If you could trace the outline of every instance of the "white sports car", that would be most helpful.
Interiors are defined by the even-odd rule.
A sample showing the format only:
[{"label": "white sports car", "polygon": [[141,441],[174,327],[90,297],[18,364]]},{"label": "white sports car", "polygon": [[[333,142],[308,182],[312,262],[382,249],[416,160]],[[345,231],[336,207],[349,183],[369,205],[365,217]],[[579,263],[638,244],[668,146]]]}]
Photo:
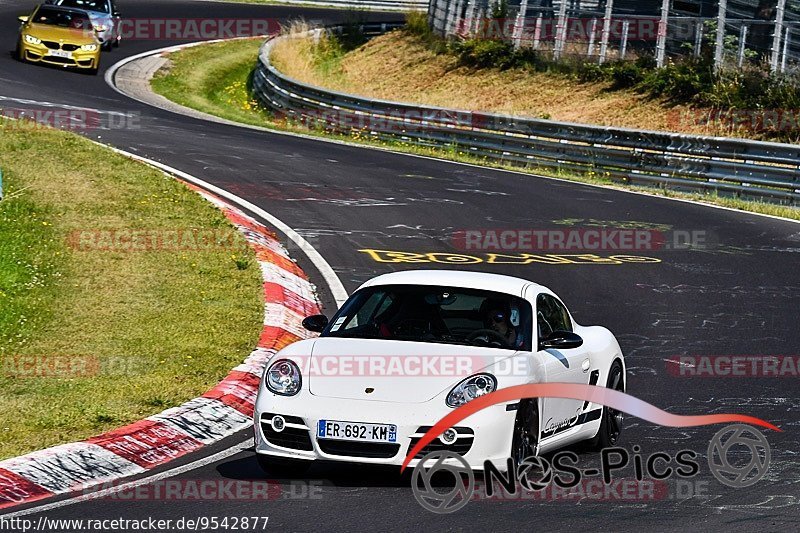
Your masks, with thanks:
[{"label": "white sports car", "polygon": [[[549,382],[599,384],[621,391],[625,389],[625,361],[616,338],[604,327],[577,325],[560,299],[546,287],[518,278],[484,273],[418,270],[381,275],[360,286],[330,321],[322,314],[306,318],[302,325],[321,336],[291,344],[270,358],[260,386],[254,414],[255,449],[260,466],[269,474],[296,472],[314,460],[399,465],[427,430],[448,413],[476,397],[510,386]],[[425,454],[438,449],[457,452],[475,469],[480,471],[488,458],[501,470],[510,456],[518,463],[526,457],[551,451],[578,441],[591,440],[598,449],[616,443],[623,415],[615,410],[585,401],[554,398],[536,398],[494,405],[469,416],[461,424],[445,431],[410,462],[413,468]]]}]

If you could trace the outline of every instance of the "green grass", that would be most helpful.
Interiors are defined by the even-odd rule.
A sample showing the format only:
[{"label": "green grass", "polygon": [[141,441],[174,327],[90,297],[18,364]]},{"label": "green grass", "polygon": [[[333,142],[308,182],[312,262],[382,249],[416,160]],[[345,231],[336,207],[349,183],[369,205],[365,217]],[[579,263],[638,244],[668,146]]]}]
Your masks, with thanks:
[{"label": "green grass", "polygon": [[249,90],[251,75],[262,39],[237,40],[189,48],[169,58],[179,60],[171,61],[167,68],[159,70],[152,80],[152,86],[155,92],[162,94],[179,104],[231,120],[248,124],[263,125],[270,115],[257,105]]},{"label": "green grass", "polygon": [[[310,129],[281,120],[273,120],[271,114],[256,102],[249,90],[252,73],[256,63],[261,40],[240,40],[198,46],[171,53],[169,67],[158,72],[151,83],[154,91],[179,104],[233,121],[279,130],[347,141],[407,153],[445,159],[489,167],[551,176],[584,183],[601,184],[627,190],[635,190],[669,197],[688,199],[759,213],[800,220],[800,210],[770,203],[748,201],[711,194],[689,193],[620,184],[595,173],[578,174],[535,167],[521,167],[471,155],[464,149],[456,147],[439,148],[418,146],[409,142],[377,140],[360,131],[344,136]],[[330,70],[333,62],[340,60],[337,53],[321,54],[318,67],[324,71]]]},{"label": "green grass", "polygon": [[[81,439],[118,427],[195,397],[212,387],[255,347],[262,324],[263,302],[259,270],[251,249],[217,209],[175,179],[67,132],[23,127],[19,122],[1,121],[0,166],[3,170],[5,198],[0,202],[0,444],[0,459],[57,444]],[[166,249],[131,252],[78,249],[70,240],[75,231],[190,230],[224,235],[230,245],[203,249]]]}]

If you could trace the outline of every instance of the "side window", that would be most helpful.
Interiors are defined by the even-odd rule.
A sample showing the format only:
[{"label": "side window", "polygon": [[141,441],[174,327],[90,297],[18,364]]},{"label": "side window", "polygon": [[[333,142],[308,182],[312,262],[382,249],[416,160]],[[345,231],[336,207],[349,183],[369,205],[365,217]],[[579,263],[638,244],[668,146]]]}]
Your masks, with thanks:
[{"label": "side window", "polygon": [[568,312],[565,306],[558,300],[554,298],[550,297],[550,299],[555,307],[556,313],[559,317],[559,325],[558,330],[572,332],[573,330],[573,326]]},{"label": "side window", "polygon": [[555,331],[573,331],[572,324],[566,309],[558,300],[547,294],[540,294],[537,298],[537,322],[538,334],[540,339],[545,338]]}]

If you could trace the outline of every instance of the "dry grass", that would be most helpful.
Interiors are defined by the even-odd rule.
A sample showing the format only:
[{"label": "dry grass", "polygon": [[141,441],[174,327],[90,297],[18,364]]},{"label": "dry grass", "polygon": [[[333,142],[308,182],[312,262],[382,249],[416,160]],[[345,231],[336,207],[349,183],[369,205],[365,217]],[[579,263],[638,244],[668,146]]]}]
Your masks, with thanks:
[{"label": "dry grass", "polygon": [[608,82],[582,83],[566,75],[536,72],[519,68],[502,71],[497,69],[472,69],[458,65],[457,58],[451,55],[434,53],[415,37],[403,31],[395,31],[373,39],[356,50],[334,59],[322,56],[309,39],[285,40],[275,47],[272,56],[273,64],[281,71],[304,82],[374,98],[411,102],[458,109],[522,115],[571,122],[708,135],[738,135],[723,124],[697,124],[697,120],[685,120],[681,117],[697,116],[697,111],[684,106],[668,106],[665,102],[651,99],[632,90],[611,90]]}]

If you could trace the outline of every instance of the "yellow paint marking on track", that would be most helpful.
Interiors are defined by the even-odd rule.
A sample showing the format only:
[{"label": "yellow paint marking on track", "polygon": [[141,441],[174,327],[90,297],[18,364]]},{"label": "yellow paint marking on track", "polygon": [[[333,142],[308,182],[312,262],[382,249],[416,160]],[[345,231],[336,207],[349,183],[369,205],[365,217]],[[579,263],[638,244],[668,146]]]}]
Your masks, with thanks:
[{"label": "yellow paint marking on track", "polygon": [[584,264],[605,265],[638,264],[650,264],[661,263],[662,259],[633,255],[625,255],[621,254],[605,256],[593,254],[530,254],[526,253],[510,254],[487,253],[481,254],[471,254],[428,252],[417,253],[411,252],[370,249],[362,249],[358,252],[366,253],[375,261],[381,263],[409,263],[414,264],[431,263],[467,265],[472,264],[508,264],[525,265],[532,264],[563,265],[580,265]]}]

